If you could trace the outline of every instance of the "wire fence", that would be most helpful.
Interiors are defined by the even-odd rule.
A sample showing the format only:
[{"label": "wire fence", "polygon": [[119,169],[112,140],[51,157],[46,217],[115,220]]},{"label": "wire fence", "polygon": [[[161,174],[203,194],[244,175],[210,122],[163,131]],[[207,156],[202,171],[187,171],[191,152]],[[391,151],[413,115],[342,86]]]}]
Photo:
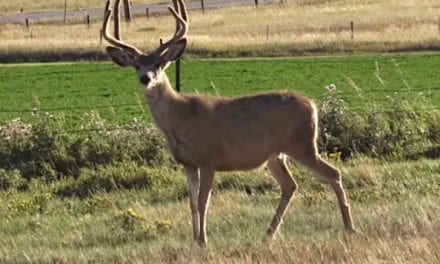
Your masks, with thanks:
[{"label": "wire fence", "polygon": [[[371,58],[368,56],[357,59],[353,59],[348,56],[344,56],[338,57],[337,55],[335,59],[326,57],[322,59],[318,57],[309,58],[305,57],[301,58],[295,58],[296,61],[300,63],[325,64],[354,64],[384,61],[388,61],[392,62],[396,60],[408,60],[408,54],[404,54],[402,55],[385,55],[378,57]],[[24,74],[0,75],[0,81],[4,80],[13,79],[26,78],[41,77],[57,75],[61,75],[68,74],[68,75],[90,73],[90,70],[71,70],[67,71],[57,71],[44,73],[28,74]],[[115,72],[121,72],[120,68],[109,65],[110,66],[100,69],[96,69],[92,71],[94,73],[114,71]],[[440,53],[434,53],[430,54],[420,55],[419,58],[425,58],[440,57]],[[251,58],[261,61],[267,60],[268,62],[272,62],[278,58]],[[230,60],[232,59],[218,59],[219,61]],[[213,60],[205,60],[209,62]],[[344,60],[345,57],[348,60]],[[279,58],[282,59],[287,59],[285,58]],[[185,63],[184,59],[182,62]]]},{"label": "wire fence", "polygon": [[[406,94],[419,93],[426,93],[431,94],[435,93],[440,92],[440,86],[438,87],[431,87],[424,89],[409,89],[405,88],[399,89],[374,89],[358,91],[334,92],[327,92],[327,94],[319,96],[308,96],[314,99],[322,100],[333,96],[343,99],[349,99],[356,95],[361,97],[365,95],[378,93],[386,95],[392,93]],[[85,106],[65,107],[41,108],[34,108],[12,109],[4,108],[0,107],[0,113],[19,113],[54,112],[60,112],[80,110],[93,110],[111,108],[141,107],[144,105],[140,102],[135,103],[110,104],[106,105],[93,105]],[[417,108],[413,110],[420,111],[426,111],[440,109],[440,107],[430,107],[426,108]],[[382,97],[380,98],[375,98],[373,102],[379,102],[390,101],[391,98]],[[352,109],[355,110],[363,110],[361,109]]]},{"label": "wire fence", "polygon": [[[390,102],[397,100],[391,95],[400,94],[410,95],[413,99],[415,94],[422,93],[425,95],[437,95],[440,91],[440,86],[419,88],[404,87],[402,84],[402,88],[392,88],[374,89],[350,91],[342,91],[338,90],[333,92],[326,92],[323,89],[323,95],[308,96],[317,100],[323,100],[332,96],[349,101],[355,96],[360,98],[367,97],[372,94],[383,94],[384,96],[372,99],[368,102],[376,103],[385,102]],[[144,109],[147,111],[143,102],[140,101],[135,103],[106,104],[102,105],[86,105],[70,107],[24,108],[19,109],[0,106],[0,114],[9,114],[13,113],[24,114],[34,114],[47,112],[48,113],[59,112],[63,113],[88,110],[111,109],[134,108]],[[406,55],[394,55],[373,58],[367,57],[361,57],[355,60],[351,59],[349,60],[337,59],[339,60],[313,58],[309,60],[306,58],[296,59],[303,63],[333,63],[337,64],[346,63],[368,63],[382,61],[386,61],[395,62],[400,59],[404,60],[409,57]],[[91,70],[80,70],[68,71],[64,70],[44,73],[28,74],[20,74],[4,75],[0,76],[0,82],[3,80],[24,78],[31,79],[34,77],[39,78],[47,76],[57,76],[77,74],[91,73]],[[382,105],[375,110],[370,109],[350,107],[349,110],[353,111],[359,114],[386,114],[398,112],[400,110],[386,108]],[[426,112],[440,110],[440,106],[431,106],[411,108],[414,112]],[[93,73],[115,71],[120,71],[119,68],[109,65],[108,67],[92,70]],[[84,133],[102,130],[103,129],[75,129],[66,131],[72,133]],[[421,57],[440,57],[440,54],[426,54]],[[113,128],[104,128],[107,131],[126,128],[119,126]],[[98,96],[102,97],[102,93],[93,95],[88,94],[87,96]],[[273,58],[269,60],[273,63]]]}]

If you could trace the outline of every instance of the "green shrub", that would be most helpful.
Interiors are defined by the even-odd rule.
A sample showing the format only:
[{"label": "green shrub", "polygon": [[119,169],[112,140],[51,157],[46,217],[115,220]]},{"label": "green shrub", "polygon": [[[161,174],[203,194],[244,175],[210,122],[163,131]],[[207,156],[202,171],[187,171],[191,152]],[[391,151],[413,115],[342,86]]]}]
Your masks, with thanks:
[{"label": "green shrub", "polygon": [[18,169],[22,176],[27,179],[38,177],[47,177],[47,180],[54,180],[60,172],[65,174],[69,172],[68,164],[69,159],[66,152],[66,147],[68,143],[68,135],[61,130],[65,124],[62,115],[56,116],[45,114],[38,119],[35,125],[26,125],[16,119],[0,127],[0,131],[3,131],[1,139],[0,156],[0,167],[9,170]]},{"label": "green shrub", "polygon": [[330,94],[326,99],[319,104],[319,126],[320,128],[318,142],[325,153],[343,152],[342,159],[348,158],[353,153],[361,151],[361,147],[360,142],[362,138],[362,135],[365,129],[365,123],[362,117],[353,112],[350,111],[347,102],[337,96],[337,94]]},{"label": "green shrub", "polygon": [[101,165],[108,165],[129,160],[141,165],[158,166],[170,162],[165,150],[165,140],[153,125],[135,119],[126,125],[114,125],[108,124],[92,111],[82,120],[84,124],[79,131],[64,131],[66,125],[62,115],[54,116],[46,114],[37,117],[37,122],[33,126],[25,124],[18,119],[13,120],[0,127],[0,168],[8,171],[17,169],[25,179],[42,178],[48,182],[53,181],[65,176],[73,176],[78,177],[82,168],[94,168]]},{"label": "green shrub", "polygon": [[8,204],[8,210],[10,214],[15,215],[32,215],[38,213],[44,213],[47,208],[49,202],[53,199],[52,194],[48,193],[44,193],[40,194],[36,194],[32,196],[19,197],[15,197],[10,200]]},{"label": "green shrub", "polygon": [[11,189],[9,188],[21,189],[26,185],[26,181],[22,178],[19,171],[17,170],[7,171],[3,169],[0,168],[0,191]]},{"label": "green shrub", "polygon": [[76,138],[72,144],[70,144],[68,154],[72,156],[79,165],[87,167],[93,167],[104,164],[110,164],[116,162],[121,162],[125,160],[132,160],[144,165],[156,166],[165,163],[168,158],[165,149],[165,140],[155,127],[150,124],[145,124],[135,119],[130,123],[123,126],[111,126],[97,130],[93,129],[89,129],[86,134]]},{"label": "green shrub", "polygon": [[173,227],[173,223],[168,220],[156,220],[152,223],[144,216],[136,212],[132,208],[128,208],[127,210],[119,212],[111,221],[113,232],[123,237],[119,239],[130,241],[142,241],[154,239],[169,233]]},{"label": "green shrub", "polygon": [[409,103],[408,101],[397,99],[393,99],[390,110],[383,111],[374,104],[367,108],[361,114],[350,110],[347,102],[340,98],[337,93],[332,93],[323,101],[319,104],[319,121],[320,131],[318,141],[321,150],[329,156],[336,152],[344,160],[354,154],[365,154],[372,157],[403,159],[411,155],[420,151],[420,147],[438,144],[440,131],[439,110],[434,110],[430,112],[416,110],[419,108],[427,108],[422,106],[417,102]]}]

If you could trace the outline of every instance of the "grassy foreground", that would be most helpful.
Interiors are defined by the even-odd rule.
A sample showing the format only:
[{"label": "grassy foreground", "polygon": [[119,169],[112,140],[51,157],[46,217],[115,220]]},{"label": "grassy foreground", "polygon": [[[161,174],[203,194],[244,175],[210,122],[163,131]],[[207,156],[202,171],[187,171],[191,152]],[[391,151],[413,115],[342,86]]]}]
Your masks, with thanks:
[{"label": "grassy foreground", "polygon": [[[354,219],[361,233],[349,236],[342,232],[342,221],[333,195],[327,187],[308,173],[295,167],[291,167],[301,187],[288,211],[280,233],[271,245],[262,243],[261,239],[279,198],[278,188],[266,171],[218,174],[209,216],[209,248],[202,250],[193,245],[190,224],[190,215],[186,192],[183,196],[176,195],[186,186],[182,172],[159,167],[153,170],[170,180],[161,183],[160,189],[149,185],[134,190],[116,189],[110,192],[98,191],[84,198],[58,196],[57,191],[69,182],[56,182],[49,185],[36,182],[25,192],[11,190],[0,193],[0,214],[2,221],[0,228],[0,262],[115,263],[189,263],[254,263],[259,262],[270,263],[439,263],[440,200],[439,194],[440,168],[438,162],[426,160],[401,163],[386,163],[365,159],[359,159],[346,164],[336,164],[342,170],[352,207]],[[130,172],[120,170],[121,174],[131,177]]]},{"label": "grassy foreground", "polygon": [[[199,57],[275,56],[318,54],[344,54],[374,52],[430,51],[440,50],[440,37],[438,26],[439,7],[436,0],[421,0],[416,2],[411,0],[377,0],[371,1],[363,0],[347,1],[325,0],[313,0],[311,1],[289,1],[284,5],[275,5],[256,7],[235,7],[208,11],[204,13],[197,11],[190,12],[189,46],[186,54]],[[95,21],[90,28],[83,24],[53,24],[34,25],[28,30],[22,25],[8,25],[1,27],[2,41],[0,43],[0,61],[77,60],[81,58],[103,58],[102,47],[99,36],[102,21]],[[128,26],[123,26],[123,36],[125,41],[137,46],[142,50],[150,50],[157,47],[160,38],[169,38],[174,30],[175,23],[169,15],[149,18],[141,17],[137,18]],[[354,21],[354,38],[351,37],[350,21]]]}]

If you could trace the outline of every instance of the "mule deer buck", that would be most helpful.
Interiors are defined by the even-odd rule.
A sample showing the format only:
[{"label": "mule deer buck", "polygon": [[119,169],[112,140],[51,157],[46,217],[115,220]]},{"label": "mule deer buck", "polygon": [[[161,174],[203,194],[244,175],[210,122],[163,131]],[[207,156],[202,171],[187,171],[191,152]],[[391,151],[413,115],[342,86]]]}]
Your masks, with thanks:
[{"label": "mule deer buck", "polygon": [[[266,239],[272,239],[277,231],[292,197],[297,189],[297,185],[286,165],[286,155],[326,179],[336,194],[345,227],[348,231],[354,231],[350,210],[342,184],[339,171],[320,158],[317,149],[317,111],[313,103],[308,99],[290,92],[276,92],[232,99],[182,95],[173,89],[165,72],[170,63],[177,60],[182,56],[187,44],[186,35],[188,28],[187,13],[184,0],[174,0],[174,7],[168,7],[176,22],[176,29],[173,37],[148,54],[122,41],[120,37],[119,18],[115,13],[114,37],[109,32],[108,24],[113,12],[110,7],[110,2],[107,3],[103,26],[104,38],[112,45],[105,49],[114,62],[121,66],[131,66],[135,68],[153,118],[156,124],[165,136],[171,152],[177,162],[183,165],[190,191],[190,207],[192,215],[193,237],[202,247],[207,244],[206,224],[208,207],[215,171],[248,170],[266,164],[269,170],[281,187],[281,197],[275,214],[266,232]],[[116,11],[119,7],[119,0],[114,3]]]}]

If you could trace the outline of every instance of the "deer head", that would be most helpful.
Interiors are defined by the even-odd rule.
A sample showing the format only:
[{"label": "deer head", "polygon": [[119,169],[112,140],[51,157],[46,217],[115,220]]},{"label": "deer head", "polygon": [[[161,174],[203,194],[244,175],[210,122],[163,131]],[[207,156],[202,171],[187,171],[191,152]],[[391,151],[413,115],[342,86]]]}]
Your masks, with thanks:
[{"label": "deer head", "polygon": [[[138,75],[139,80],[142,86],[147,90],[155,86],[163,81],[164,72],[171,62],[178,60],[182,55],[186,48],[187,43],[186,36],[188,29],[186,5],[182,0],[173,0],[174,7],[168,6],[169,10],[176,20],[176,27],[174,35],[171,39],[164,43],[160,42],[160,46],[150,53],[144,53],[135,47],[122,41],[120,31],[120,18],[119,14],[120,0],[116,0],[114,6],[114,11],[110,7],[110,0],[106,3],[103,25],[103,37],[113,46],[107,46],[106,51],[113,61],[117,64],[123,67],[129,66],[134,67]],[[114,36],[109,33],[109,20],[114,12]]]}]

